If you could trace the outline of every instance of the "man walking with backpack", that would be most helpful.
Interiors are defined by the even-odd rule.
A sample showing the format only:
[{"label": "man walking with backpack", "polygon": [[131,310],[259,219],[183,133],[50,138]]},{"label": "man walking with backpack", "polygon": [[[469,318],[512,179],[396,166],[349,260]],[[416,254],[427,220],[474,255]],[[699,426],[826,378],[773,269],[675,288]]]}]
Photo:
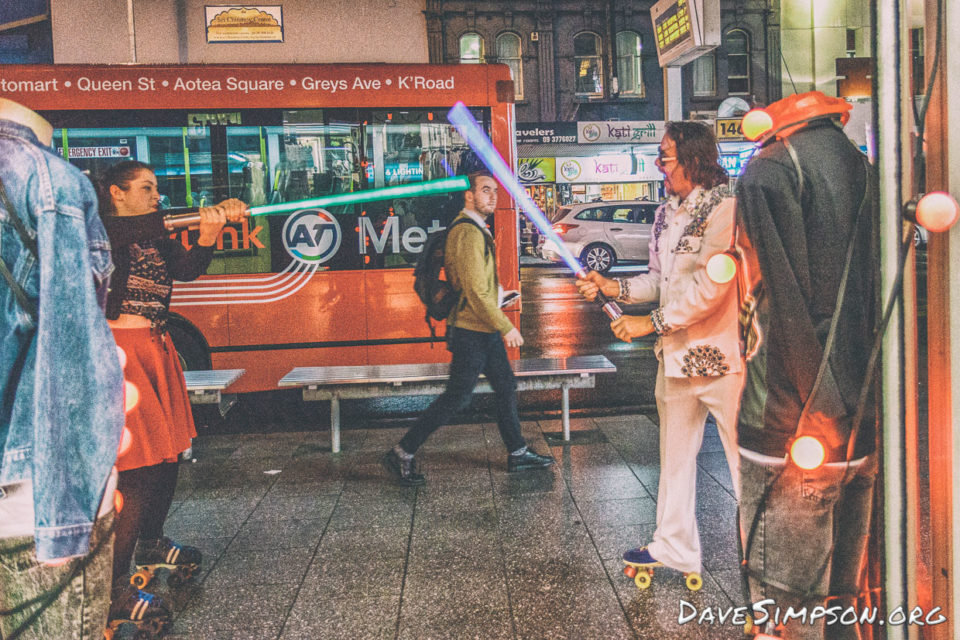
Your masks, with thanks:
[{"label": "man walking with backpack", "polygon": [[447,319],[447,347],[452,353],[449,379],[444,393],[434,400],[418,421],[397,444],[384,455],[382,465],[404,486],[424,485],[425,477],[416,471],[414,454],[432,433],[468,404],[481,373],[485,375],[495,394],[498,430],[509,453],[507,463],[509,472],[547,467],[556,461],[552,457],[539,455],[527,446],[521,434],[517,404],[516,382],[504,346],[518,347],[523,344],[523,337],[498,306],[498,284],[492,235],[486,226],[486,219],[493,214],[497,203],[498,184],[489,172],[481,171],[469,175],[470,187],[464,194],[464,208],[450,226],[445,245],[444,268],[447,280],[461,295]]}]

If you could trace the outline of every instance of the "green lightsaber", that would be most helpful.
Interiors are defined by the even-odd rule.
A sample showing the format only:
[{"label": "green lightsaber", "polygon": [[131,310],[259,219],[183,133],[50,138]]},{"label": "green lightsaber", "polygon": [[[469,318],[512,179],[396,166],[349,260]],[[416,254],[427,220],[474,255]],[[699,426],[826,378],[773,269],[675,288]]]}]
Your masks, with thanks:
[{"label": "green lightsaber", "polygon": [[[470,182],[466,176],[457,176],[443,179],[362,191],[343,193],[296,201],[266,205],[258,205],[249,208],[250,216],[278,215],[302,209],[325,207],[386,200],[405,197],[420,197],[467,190]],[[168,231],[199,224],[201,215],[195,209],[188,212],[171,214],[164,216],[164,226]]]}]

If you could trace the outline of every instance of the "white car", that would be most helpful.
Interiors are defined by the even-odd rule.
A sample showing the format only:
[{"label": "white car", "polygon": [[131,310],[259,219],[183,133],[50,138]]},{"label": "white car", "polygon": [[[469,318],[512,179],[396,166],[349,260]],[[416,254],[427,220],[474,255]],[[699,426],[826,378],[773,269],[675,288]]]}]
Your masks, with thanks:
[{"label": "white car", "polygon": [[[644,200],[597,202],[567,205],[557,210],[552,217],[552,227],[567,249],[586,268],[603,274],[619,262],[648,262],[648,246],[655,214],[660,203]],[[554,241],[548,238],[541,243],[540,252],[543,258],[555,262],[561,262],[560,250]]]}]

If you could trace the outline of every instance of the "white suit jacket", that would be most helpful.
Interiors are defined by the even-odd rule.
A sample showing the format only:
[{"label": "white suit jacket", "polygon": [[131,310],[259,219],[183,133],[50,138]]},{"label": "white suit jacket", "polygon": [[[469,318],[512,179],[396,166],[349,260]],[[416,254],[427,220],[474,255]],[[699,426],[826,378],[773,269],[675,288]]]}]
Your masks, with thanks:
[{"label": "white suit jacket", "polygon": [[682,203],[676,196],[658,208],[649,247],[649,271],[636,277],[620,279],[620,300],[629,303],[658,301],[660,306],[650,314],[658,335],[655,351],[664,366],[666,377],[716,376],[743,371],[739,338],[737,277],[724,284],[717,284],[707,276],[706,267],[709,258],[732,247],[735,219],[735,201],[726,185],[709,190],[696,187]]}]

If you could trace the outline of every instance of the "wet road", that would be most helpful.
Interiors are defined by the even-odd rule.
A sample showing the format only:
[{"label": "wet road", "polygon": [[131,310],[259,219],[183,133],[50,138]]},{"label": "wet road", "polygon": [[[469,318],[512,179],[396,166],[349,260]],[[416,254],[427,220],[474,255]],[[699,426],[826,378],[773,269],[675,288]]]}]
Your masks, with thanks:
[{"label": "wet road", "polygon": [[[521,357],[561,357],[577,355],[605,355],[618,367],[615,374],[598,376],[596,389],[571,389],[571,408],[573,413],[596,413],[620,412],[629,408],[651,410],[653,406],[656,362],[652,349],[654,340],[650,337],[628,344],[616,340],[609,328],[609,320],[597,306],[582,299],[576,291],[573,277],[566,269],[543,263],[521,267],[521,286],[523,301],[521,328],[526,343],[521,350]],[[198,427],[208,426],[210,432],[264,432],[304,430],[314,424],[329,425],[329,403],[302,403],[299,390],[282,390],[241,395],[238,403],[223,420],[212,407],[199,405],[194,408]],[[424,410],[432,399],[428,397],[397,397],[378,399],[344,401],[341,406],[343,426],[348,429],[351,423],[412,419]],[[520,393],[520,410],[524,419],[559,414],[560,391]],[[463,420],[476,420],[479,413],[493,417],[492,394],[474,396],[470,410],[464,412]],[[653,306],[645,305],[624,309],[629,313],[648,313]],[[637,273],[638,268],[617,267],[614,273],[619,276]]]},{"label": "wet road", "polygon": [[[657,365],[653,350],[654,338],[648,337],[629,344],[616,339],[609,328],[609,320],[596,304],[585,301],[576,291],[573,277],[566,268],[526,266],[521,269],[521,287],[524,301],[521,322],[525,343],[521,351],[522,357],[567,357],[577,355],[604,355],[617,366],[617,374],[598,376],[596,389],[571,391],[572,407],[596,409],[650,406],[655,402],[653,392]],[[533,393],[521,398],[521,407],[530,410],[556,408],[549,403],[553,398],[537,398]],[[641,305],[623,309],[627,313],[649,313],[654,305]],[[614,275],[625,276],[636,274],[638,269],[615,268]]]}]

